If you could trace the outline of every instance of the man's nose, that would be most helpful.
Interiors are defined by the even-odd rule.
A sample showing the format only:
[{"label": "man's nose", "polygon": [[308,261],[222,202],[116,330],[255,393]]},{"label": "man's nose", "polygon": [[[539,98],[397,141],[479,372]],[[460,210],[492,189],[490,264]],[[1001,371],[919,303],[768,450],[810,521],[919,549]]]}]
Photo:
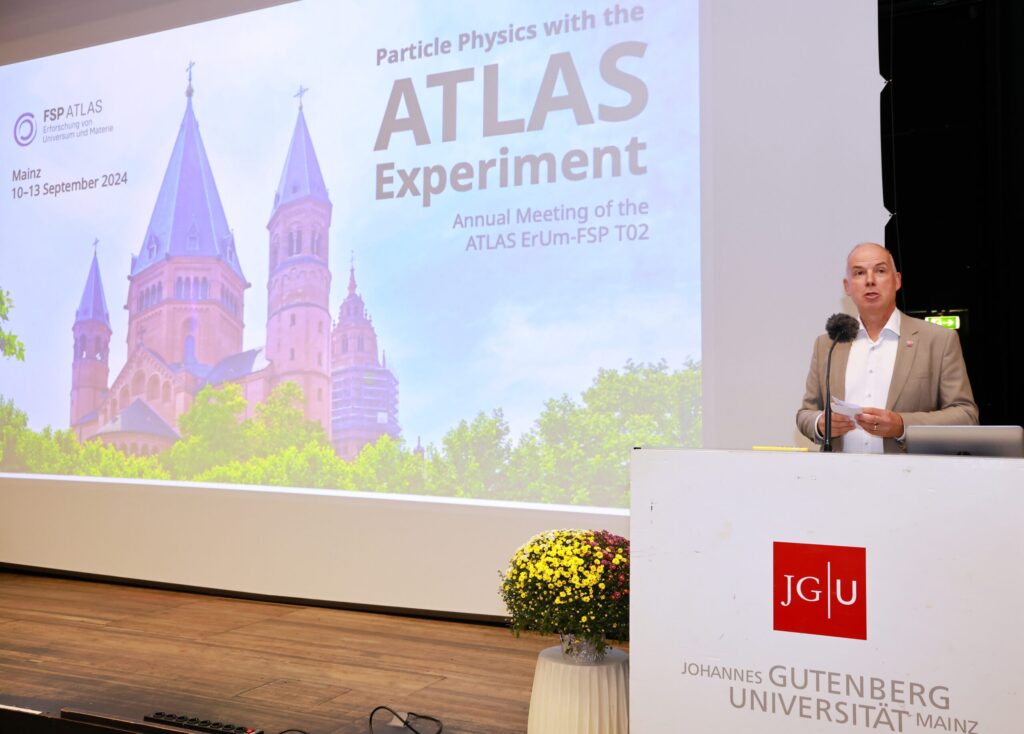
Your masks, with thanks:
[{"label": "man's nose", "polygon": [[865,274],[865,279],[866,283],[870,285],[875,283],[876,275],[873,270],[868,270]]}]

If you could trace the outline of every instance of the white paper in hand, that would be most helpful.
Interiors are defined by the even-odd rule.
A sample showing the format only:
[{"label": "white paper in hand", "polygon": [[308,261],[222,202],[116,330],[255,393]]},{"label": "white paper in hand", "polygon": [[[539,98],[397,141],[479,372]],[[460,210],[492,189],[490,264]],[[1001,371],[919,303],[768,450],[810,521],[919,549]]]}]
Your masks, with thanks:
[{"label": "white paper in hand", "polygon": [[831,398],[832,412],[854,418],[863,411],[862,406],[833,397]]}]

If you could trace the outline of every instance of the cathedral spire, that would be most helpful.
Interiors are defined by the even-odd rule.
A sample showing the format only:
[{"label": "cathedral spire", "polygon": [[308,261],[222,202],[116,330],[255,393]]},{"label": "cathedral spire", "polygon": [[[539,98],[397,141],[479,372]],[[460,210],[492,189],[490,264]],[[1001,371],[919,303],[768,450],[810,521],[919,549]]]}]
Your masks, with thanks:
[{"label": "cathedral spire", "polygon": [[299,110],[286,160],[274,201],[274,213],[284,204],[308,197],[314,198],[329,204],[330,202],[319,164],[305,120],[302,104],[302,96],[309,90],[300,86],[299,91],[295,96],[299,98]]},{"label": "cathedral spire", "polygon": [[96,248],[99,240],[94,240],[94,254],[81,299],[76,314],[76,322],[99,321],[109,328],[110,324],[103,286],[98,264],[98,258]]},{"label": "cathedral spire", "polygon": [[96,411],[102,403],[106,393],[109,374],[109,343],[112,334],[98,262],[96,247],[98,240],[93,240],[94,253],[84,289],[72,328],[73,342],[70,418],[71,425],[82,439],[81,426],[96,420]]},{"label": "cathedral spire", "polygon": [[186,91],[186,108],[148,227],[137,257],[133,259],[132,277],[168,257],[176,256],[217,258],[225,262],[238,276],[244,280],[232,233],[227,221],[202,140],[193,108],[192,68],[194,63],[188,65],[189,82]]},{"label": "cathedral spire", "polygon": [[319,422],[326,432],[331,432],[330,324],[331,318],[329,309],[331,285],[329,234],[332,208],[305,120],[302,103],[306,89],[300,86],[298,93],[299,109],[267,228],[269,233],[269,263],[267,293],[266,359],[272,364],[276,382],[292,381],[299,385],[306,397],[305,418]]}]

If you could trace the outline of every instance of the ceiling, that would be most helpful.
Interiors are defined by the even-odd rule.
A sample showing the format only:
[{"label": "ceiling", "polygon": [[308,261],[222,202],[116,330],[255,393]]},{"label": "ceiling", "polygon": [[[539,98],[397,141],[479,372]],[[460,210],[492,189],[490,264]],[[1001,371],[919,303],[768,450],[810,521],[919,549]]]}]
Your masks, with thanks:
[{"label": "ceiling", "polygon": [[248,11],[295,0],[0,0],[0,65],[40,57]]}]

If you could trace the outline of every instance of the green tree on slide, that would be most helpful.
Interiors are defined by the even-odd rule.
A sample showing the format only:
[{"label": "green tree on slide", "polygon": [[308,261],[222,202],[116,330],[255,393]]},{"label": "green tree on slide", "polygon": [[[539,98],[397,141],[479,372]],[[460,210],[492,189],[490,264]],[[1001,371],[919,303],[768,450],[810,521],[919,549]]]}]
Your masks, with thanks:
[{"label": "green tree on slide", "polygon": [[547,401],[532,430],[522,437],[510,460],[509,484],[517,489],[515,499],[544,502],[604,506],[629,506],[629,456],[634,447],[693,447],[701,445],[701,383],[699,363],[688,362],[685,369],[672,371],[663,360],[656,364],[635,364],[629,361],[622,370],[602,369],[578,403],[566,395]]},{"label": "green tree on slide", "polygon": [[0,287],[0,355],[7,358],[11,357],[24,362],[24,345],[16,335],[4,329],[3,323],[9,320],[9,314],[13,304],[9,293]]},{"label": "green tree on slide", "polygon": [[699,447],[701,432],[701,364],[692,361],[673,371],[664,361],[600,370],[588,389],[576,399],[566,395],[548,400],[531,428],[515,441],[501,409],[480,413],[449,430],[437,446],[431,444],[422,452],[408,450],[403,441],[384,436],[368,446],[352,461],[343,461],[334,452],[320,424],[304,419],[302,390],[293,382],[282,383],[244,420],[247,404],[239,385],[205,386],[179,420],[181,439],[161,456],[129,456],[96,440],[80,445],[71,431],[30,431],[26,415],[0,396],[0,470],[302,487],[617,507],[629,506],[629,459],[632,447]]},{"label": "green tree on slide", "polygon": [[38,433],[29,429],[27,415],[15,406],[13,402],[0,396],[0,471],[66,475],[161,479],[170,478],[155,457],[126,455],[114,447],[95,440],[81,444],[72,430],[54,430],[48,426]]},{"label": "green tree on slide", "polygon": [[[237,481],[246,476],[291,476],[296,470],[275,469],[272,462],[265,461],[254,463],[254,459],[282,455],[281,461],[295,461],[294,452],[286,458],[282,456],[289,448],[298,450],[310,445],[329,451],[330,446],[323,428],[317,422],[306,420],[303,411],[304,397],[301,388],[293,382],[286,382],[275,387],[264,402],[256,406],[253,418],[241,420],[247,406],[241,386],[231,383],[218,387],[206,386],[200,390],[190,408],[179,419],[181,438],[162,457],[163,464],[174,478],[185,479],[203,477],[209,481]],[[281,484],[281,480],[258,483]],[[252,462],[254,469],[242,466]]]}]

